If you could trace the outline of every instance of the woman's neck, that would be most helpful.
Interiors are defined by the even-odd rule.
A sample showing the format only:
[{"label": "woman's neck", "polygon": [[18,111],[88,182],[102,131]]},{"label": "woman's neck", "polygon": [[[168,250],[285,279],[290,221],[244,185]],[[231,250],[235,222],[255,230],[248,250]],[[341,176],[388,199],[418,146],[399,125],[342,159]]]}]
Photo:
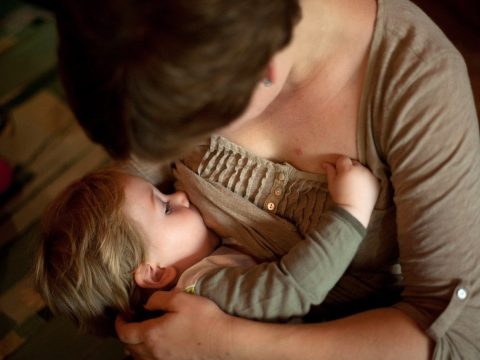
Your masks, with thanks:
[{"label": "woman's neck", "polygon": [[353,158],[357,158],[356,133],[356,126],[363,83],[368,61],[368,56],[376,15],[376,0],[301,0],[303,18],[297,26],[292,41],[289,46],[275,56],[273,63],[274,75],[274,86],[265,89],[260,86],[254,95],[253,104],[264,111],[253,110],[260,115],[254,116],[248,113],[219,133],[229,139],[259,156],[275,161],[287,162],[304,171],[319,172],[321,161],[332,161],[332,154],[345,154]]},{"label": "woman's neck", "polygon": [[[306,86],[315,78],[329,79],[331,73],[340,68],[349,60],[350,54],[358,52],[357,47],[366,42],[359,41],[359,29],[363,29],[368,41],[373,30],[374,20],[371,13],[375,13],[376,0],[300,0],[302,11],[302,18],[295,30],[294,38],[290,46],[285,49],[285,56],[289,58],[291,65],[286,82],[285,90]],[[333,86],[338,86],[337,81],[333,81]],[[332,94],[334,89],[325,91]],[[350,63],[347,68],[352,68]],[[328,81],[324,84],[328,86]]]},{"label": "woman's neck", "polygon": [[285,49],[285,53],[290,57],[291,63],[291,68],[286,85],[290,85],[294,87],[302,84],[310,78],[320,64],[327,62],[329,57],[335,52],[335,44],[333,40],[336,32],[334,17],[335,6],[330,6],[330,1],[306,0],[300,1],[302,12],[302,17],[298,25],[296,26],[291,44]]}]

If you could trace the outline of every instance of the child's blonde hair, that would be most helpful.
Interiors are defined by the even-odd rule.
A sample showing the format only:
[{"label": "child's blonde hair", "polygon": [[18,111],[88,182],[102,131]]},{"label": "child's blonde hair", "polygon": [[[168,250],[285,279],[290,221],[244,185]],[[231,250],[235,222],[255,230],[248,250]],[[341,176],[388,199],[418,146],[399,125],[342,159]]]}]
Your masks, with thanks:
[{"label": "child's blonde hair", "polygon": [[127,174],[117,169],[109,168],[92,173],[73,183],[57,196],[45,212],[39,249],[35,267],[35,282],[37,288],[53,312],[70,318],[75,321],[81,330],[100,335],[113,335],[115,315],[120,313],[128,317],[133,316],[133,310],[142,306],[142,298],[133,278],[133,274],[138,265],[143,262],[145,255],[141,234],[132,221],[126,217],[122,209],[125,197],[124,192],[124,181]]}]

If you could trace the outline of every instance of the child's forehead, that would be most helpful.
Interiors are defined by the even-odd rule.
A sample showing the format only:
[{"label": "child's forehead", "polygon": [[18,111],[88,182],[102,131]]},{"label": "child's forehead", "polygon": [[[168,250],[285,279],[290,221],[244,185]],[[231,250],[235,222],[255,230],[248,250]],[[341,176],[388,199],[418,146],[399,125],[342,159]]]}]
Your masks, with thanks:
[{"label": "child's forehead", "polygon": [[123,176],[125,184],[125,186],[133,186],[137,185],[142,184],[145,186],[148,186],[152,185],[152,184],[142,177],[137,175],[128,174],[124,174]]},{"label": "child's forehead", "polygon": [[124,178],[124,187],[127,192],[130,191],[149,193],[154,193],[164,195],[161,191],[150,182],[146,179],[140,176],[132,175],[127,173]]}]

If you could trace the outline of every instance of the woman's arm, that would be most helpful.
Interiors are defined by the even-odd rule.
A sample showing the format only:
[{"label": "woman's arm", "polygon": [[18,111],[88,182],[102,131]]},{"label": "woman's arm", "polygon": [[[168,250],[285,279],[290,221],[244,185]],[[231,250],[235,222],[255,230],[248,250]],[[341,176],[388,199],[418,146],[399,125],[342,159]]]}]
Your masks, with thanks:
[{"label": "woman's arm", "polygon": [[433,55],[418,59],[417,53],[411,54],[416,59],[407,66],[391,66],[384,78],[389,80],[394,73],[398,82],[391,81],[378,88],[378,92],[392,94],[376,111],[372,128],[376,135],[375,142],[379,153],[388,167],[396,213],[397,237],[403,284],[402,301],[394,306],[415,320],[436,343],[434,359],[449,359],[456,358],[475,359],[480,357],[480,239],[478,235],[480,231],[480,143],[478,123],[466,67],[461,57],[453,48],[444,46]]},{"label": "woman's arm", "polygon": [[118,319],[116,326],[118,335],[136,359],[174,359],[178,360],[185,359],[243,359],[248,360],[263,359],[366,359],[370,360],[381,359],[429,359],[431,355],[432,343],[415,322],[398,310],[394,309],[379,309],[366,312],[331,322],[316,324],[282,324],[262,323],[235,317],[225,314],[210,300],[178,292],[156,292],[150,299],[147,305],[149,310],[163,310],[167,313],[159,318],[139,323],[127,323]]},{"label": "woman's arm", "polygon": [[[305,359],[366,359],[370,360],[381,359],[430,359],[432,346],[431,341],[413,320],[398,310],[389,308],[369,311],[331,322],[312,324],[287,325],[269,324],[254,322],[239,321],[235,324],[236,328],[235,333],[243,340],[235,344],[233,353],[243,355],[231,357],[237,359],[296,359],[300,358]],[[255,345],[246,346],[250,343]]]}]

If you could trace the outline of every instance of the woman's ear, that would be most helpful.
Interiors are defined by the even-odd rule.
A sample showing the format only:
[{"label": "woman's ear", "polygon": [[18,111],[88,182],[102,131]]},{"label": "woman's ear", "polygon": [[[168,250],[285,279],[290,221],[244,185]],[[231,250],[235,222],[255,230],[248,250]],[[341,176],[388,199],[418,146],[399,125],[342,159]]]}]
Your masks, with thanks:
[{"label": "woman's ear", "polygon": [[269,64],[267,70],[267,76],[269,80],[273,83],[275,83],[275,71],[274,60],[272,59]]},{"label": "woman's ear", "polygon": [[272,83],[273,85],[275,80],[274,78],[274,74],[273,59],[269,64],[262,80],[262,82],[263,86],[268,87],[272,86]]},{"label": "woman's ear", "polygon": [[147,263],[142,263],[136,268],[134,275],[134,279],[137,285],[142,288],[151,289],[165,289],[173,285],[177,277],[177,271],[174,267],[170,266],[164,268],[159,266],[152,265]]}]

